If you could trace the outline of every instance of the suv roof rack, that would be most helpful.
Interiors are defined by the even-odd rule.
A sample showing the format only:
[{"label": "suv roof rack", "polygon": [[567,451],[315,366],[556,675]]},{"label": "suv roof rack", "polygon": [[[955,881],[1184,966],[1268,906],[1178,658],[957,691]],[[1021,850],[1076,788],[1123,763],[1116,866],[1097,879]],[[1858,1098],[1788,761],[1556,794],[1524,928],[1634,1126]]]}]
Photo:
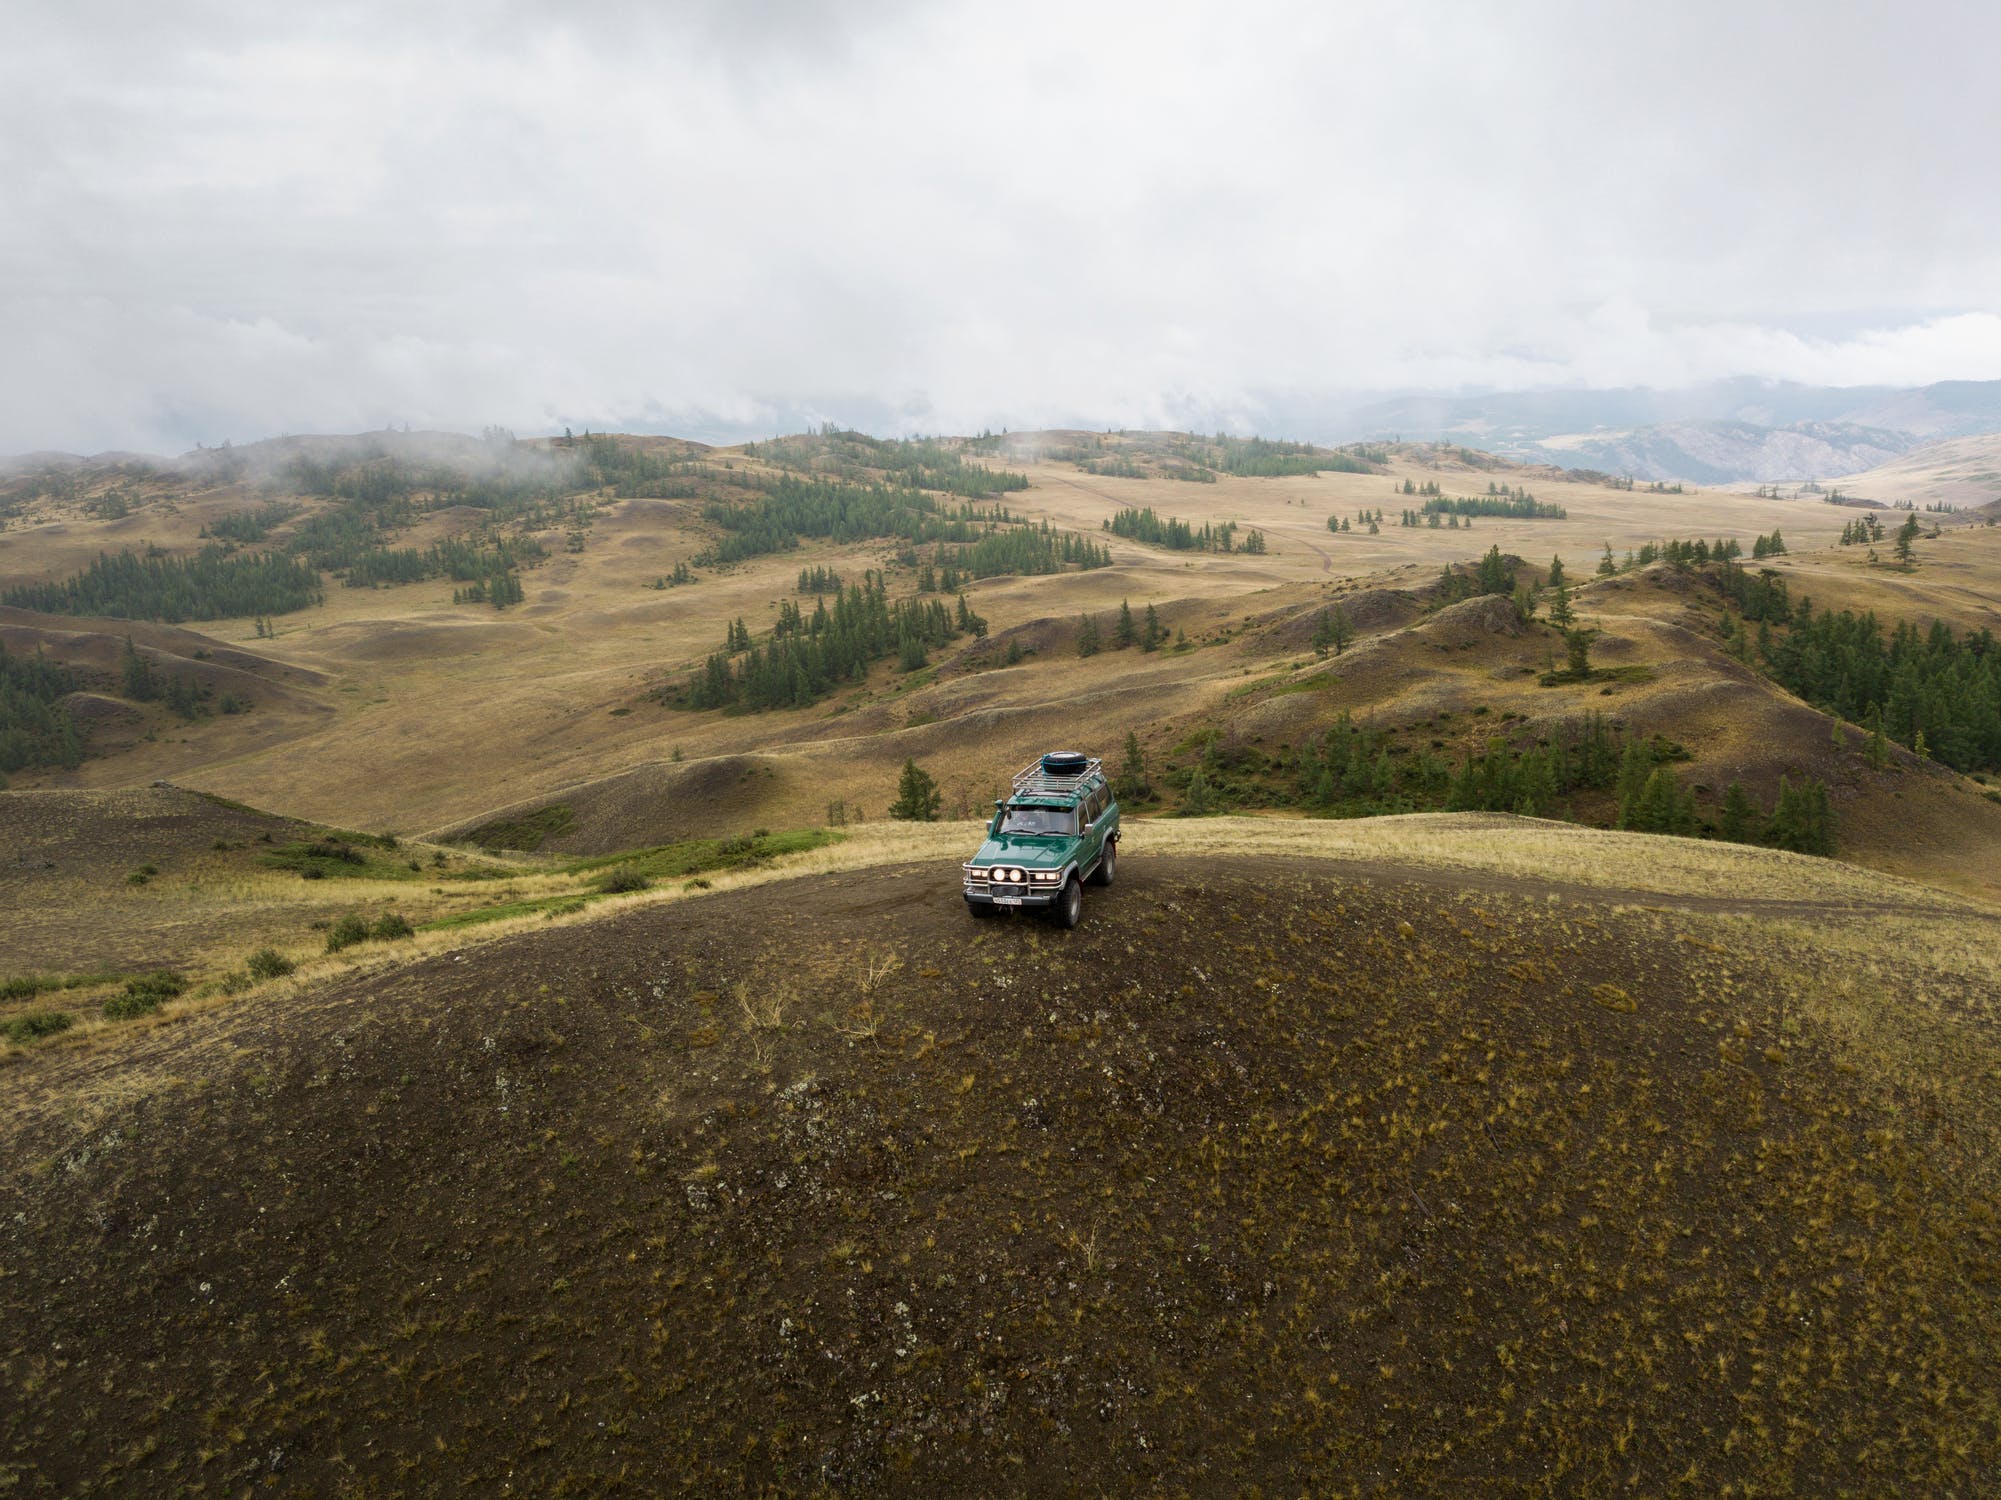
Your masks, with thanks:
[{"label": "suv roof rack", "polygon": [[1012,777],[1011,794],[1019,796],[1048,795],[1068,798],[1075,797],[1092,777],[1101,773],[1102,763],[1100,758],[1093,757],[1084,761],[1081,769],[1073,773],[1059,774],[1047,770],[1040,758]]}]

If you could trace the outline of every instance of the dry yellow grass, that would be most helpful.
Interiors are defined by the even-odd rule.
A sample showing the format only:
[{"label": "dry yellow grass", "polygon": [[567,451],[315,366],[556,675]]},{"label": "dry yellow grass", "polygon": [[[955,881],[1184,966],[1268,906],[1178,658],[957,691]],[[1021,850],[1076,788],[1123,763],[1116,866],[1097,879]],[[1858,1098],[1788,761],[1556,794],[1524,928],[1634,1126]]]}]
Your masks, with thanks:
[{"label": "dry yellow grass", "polygon": [[[829,721],[831,706],[738,719],[672,714],[645,701],[646,690],[712,651],[731,618],[763,628],[807,562],[853,574],[886,561],[884,546],[809,546],[666,592],[645,587],[701,548],[690,502],[634,500],[605,503],[580,555],[551,533],[552,558],[529,574],[527,603],[507,612],[451,606],[449,581],[372,591],[329,586],[326,605],[278,618],[276,640],[259,641],[249,620],[211,623],[204,634],[334,678],[320,696],[337,711],[333,722],[280,745],[235,750],[229,738],[242,727],[217,721],[187,729],[112,762],[87,763],[75,785],[135,785],[162,778],[343,826],[414,832],[663,757],[676,746],[689,758],[758,751],[793,757],[810,787],[772,809],[771,819],[796,825],[834,796],[877,807],[884,763],[901,759],[903,722],[936,710],[910,694],[858,719]],[[1240,624],[1243,614],[1363,578],[1418,583],[1494,544],[1540,565],[1559,552],[1582,574],[1607,540],[1620,549],[1663,535],[1752,535],[1782,525],[1803,544],[1832,537],[1848,513],[1715,492],[1662,497],[1533,478],[1530,488],[1570,508],[1568,521],[1481,520],[1471,532],[1385,527],[1380,536],[1330,534],[1326,519],[1368,506],[1397,512],[1401,481],[1437,479],[1449,492],[1482,493],[1491,475],[1397,463],[1390,474],[1236,480],[1209,485],[1087,477],[1060,463],[1029,465],[1032,488],[1007,500],[1022,515],[1101,536],[1100,524],[1125,505],[1148,505],[1194,522],[1235,520],[1272,538],[1269,556],[1186,556],[1109,538],[1117,566],[1092,574],[986,580],[968,591],[995,630],[1153,601],[1197,638]],[[1092,697],[1137,689],[1162,710],[1197,711],[1239,663],[1228,649],[1149,664],[1039,660],[980,678],[976,711],[1043,719],[1010,739],[1036,746],[1049,714],[1082,708],[1080,732],[1129,721],[1129,705],[1092,716]],[[45,528],[9,532],[9,553],[24,572],[57,572],[120,540],[133,521],[91,522],[73,514],[55,537]],[[984,729],[946,771],[984,782],[1005,769]],[[192,504],[153,527],[164,542],[190,545],[202,518]]]},{"label": "dry yellow grass", "polygon": [[[1536,721],[1600,708],[1689,745],[1692,780],[1774,782],[1783,769],[1804,773],[1829,742],[1829,725],[1774,691],[1729,681],[1709,638],[1715,612],[1635,578],[1591,582],[1597,553],[1662,536],[1786,534],[1795,550],[1778,564],[1821,603],[1977,624],[1992,620],[2001,572],[2001,532],[1955,532],[1922,548],[1923,567],[1909,576],[1862,568],[1859,551],[1826,546],[1856,511],[1714,491],[1658,496],[1511,472],[1428,467],[1415,451],[1396,455],[1387,474],[1188,483],[1086,476],[1067,463],[1025,462],[1032,488],[1007,500],[1018,513],[1108,540],[1116,565],[1088,574],[984,580],[968,593],[997,634],[1016,631],[1040,649],[1015,668],[904,679],[883,667],[868,685],[802,710],[739,716],[671,712],[648,696],[713,650],[729,619],[764,629],[805,564],[830,566],[850,577],[889,558],[886,545],[808,546],[664,591],[645,586],[704,545],[692,501],[606,501],[577,554],[550,532],[551,559],[527,575],[527,603],[506,612],[452,606],[445,581],[378,590],[329,587],[326,605],[278,619],[276,640],[258,640],[247,620],[203,626],[207,636],[328,677],[310,692],[320,716],[250,715],[187,726],[48,782],[131,787],[162,778],[337,825],[408,833],[468,826],[503,808],[595,799],[594,850],[755,826],[804,827],[827,821],[831,803],[880,817],[902,759],[915,756],[942,783],[948,810],[978,811],[1013,769],[1056,740],[1113,753],[1129,729],[1156,755],[1205,723],[1272,742],[1297,738],[1345,710],[1382,724],[1480,704]],[[1299,628],[1286,655],[1259,623],[1300,617],[1346,593],[1417,588],[1492,544],[1541,566],[1560,553],[1574,576],[1581,619],[1602,628],[1601,661],[1647,669],[1652,681],[1549,692],[1533,680],[1557,649],[1548,635],[1457,642],[1400,625],[1368,629],[1339,663],[1315,663]],[[1853,856],[1977,892],[1994,816],[1970,794],[1912,780],[1892,816],[1844,804]],[[1395,520],[1404,479],[1476,495],[1496,476],[1568,507],[1565,521],[1479,520],[1472,530],[1327,531],[1327,518],[1379,507]],[[1124,505],[1264,530],[1273,548],[1267,556],[1178,554],[1110,538],[1100,524]],[[66,512],[59,539],[32,529],[8,533],[13,562],[118,544],[119,528],[142,519],[171,544],[188,544],[209,512],[248,497],[216,493],[113,524]],[[1155,605],[1194,644],[1186,652],[1073,654],[1078,613],[1110,614],[1121,600]],[[737,758],[758,777],[724,800],[694,771]],[[1324,673],[1326,686],[1285,699],[1239,694],[1250,683],[1297,687]],[[607,779],[629,771],[644,781],[607,789]]]},{"label": "dry yellow grass", "polygon": [[1907,502],[1921,508],[1938,502],[1969,510],[2001,500],[2001,434],[1986,434],[1948,439],[1925,445],[1874,468],[1833,482],[1847,495],[1888,503]]}]

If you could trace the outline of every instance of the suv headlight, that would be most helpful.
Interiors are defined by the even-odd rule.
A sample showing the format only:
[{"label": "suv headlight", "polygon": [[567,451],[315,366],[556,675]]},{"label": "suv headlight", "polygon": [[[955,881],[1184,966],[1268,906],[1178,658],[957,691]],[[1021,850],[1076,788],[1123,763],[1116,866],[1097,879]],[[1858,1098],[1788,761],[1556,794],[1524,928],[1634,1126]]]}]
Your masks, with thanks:
[{"label": "suv headlight", "polygon": [[1054,883],[1060,879],[1061,871],[1035,871],[1032,878],[1037,882]]}]

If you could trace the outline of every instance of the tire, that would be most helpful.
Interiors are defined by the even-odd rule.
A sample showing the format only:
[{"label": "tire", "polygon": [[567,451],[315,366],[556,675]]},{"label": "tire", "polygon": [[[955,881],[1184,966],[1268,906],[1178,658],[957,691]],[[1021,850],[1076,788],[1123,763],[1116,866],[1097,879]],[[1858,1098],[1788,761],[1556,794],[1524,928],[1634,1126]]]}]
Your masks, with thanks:
[{"label": "tire", "polygon": [[966,902],[967,907],[972,918],[981,920],[992,919],[997,915],[997,908],[988,903],[978,902]]},{"label": "tire", "polygon": [[1102,887],[1109,887],[1114,883],[1116,868],[1116,859],[1117,845],[1116,841],[1108,841],[1105,845],[1100,861],[1091,878],[1091,884]]},{"label": "tire", "polygon": [[1058,925],[1066,929],[1075,929],[1081,920],[1083,908],[1082,883],[1074,876],[1065,885],[1062,895],[1051,910],[1052,918]]}]

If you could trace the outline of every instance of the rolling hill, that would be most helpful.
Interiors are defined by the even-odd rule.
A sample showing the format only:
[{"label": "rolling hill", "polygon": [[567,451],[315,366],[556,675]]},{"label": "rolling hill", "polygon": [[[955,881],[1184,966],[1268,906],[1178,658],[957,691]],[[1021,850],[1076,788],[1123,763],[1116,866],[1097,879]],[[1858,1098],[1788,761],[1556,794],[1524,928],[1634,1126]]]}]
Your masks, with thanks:
[{"label": "rolling hill", "polygon": [[2001,429],[2001,381],[1946,381],[1923,387],[1822,387],[1742,378],[1686,389],[1562,390],[1459,397],[1409,396],[1369,404],[1343,418],[1343,434],[1377,440],[1394,435],[1433,435],[1503,453],[1518,460],[1594,469],[1641,479],[1703,483],[1790,483],[1841,478],[1870,469],[1926,443]]},{"label": "rolling hill", "polygon": [[1993,910],[1810,858],[1495,818],[1416,818],[1349,824],[1137,824],[1117,888],[1095,895],[1079,932],[966,922],[951,882],[963,829],[930,830],[834,872],[642,904],[383,967],[369,963],[8,1056],[4,1130],[17,1171],[0,1190],[0,1360],[15,1396],[0,1413],[0,1470],[25,1494],[523,1486],[547,1493],[620,1487],[960,1493],[1149,1485],[1205,1491],[1370,1483],[1534,1494],[1621,1487],[1977,1489],[1997,1453],[1994,1008],[2001,936]]}]

